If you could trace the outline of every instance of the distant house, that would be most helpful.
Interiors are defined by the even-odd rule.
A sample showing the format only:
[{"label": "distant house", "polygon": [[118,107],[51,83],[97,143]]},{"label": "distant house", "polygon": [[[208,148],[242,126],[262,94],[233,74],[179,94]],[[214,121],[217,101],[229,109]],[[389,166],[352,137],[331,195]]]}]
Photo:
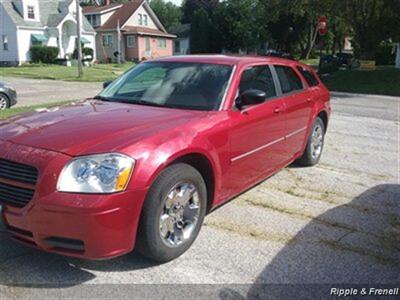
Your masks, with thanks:
[{"label": "distant house", "polygon": [[[59,47],[59,58],[65,58],[71,56],[76,47],[77,32],[76,11],[75,1],[71,0],[66,0],[62,1],[56,0],[47,1],[35,0],[0,0],[0,64],[5,65],[18,65],[22,63],[30,61],[30,49],[32,45],[45,45]],[[86,19],[82,16],[81,29],[82,34],[81,41],[85,46],[95,50],[95,31]]]},{"label": "distant house", "polygon": [[110,4],[110,1],[105,1],[105,5],[101,6],[90,6],[84,7],[83,12],[87,19],[95,29],[97,33],[97,58],[101,61],[115,61],[120,54],[122,60],[135,61],[173,55],[173,42],[176,36],[168,33],[146,1],[144,0],[133,0],[124,4]]},{"label": "distant house", "polygon": [[174,44],[174,55],[183,55],[190,54],[190,42],[191,28],[191,24],[183,24],[178,27],[171,30],[171,32],[177,36],[177,37]]}]

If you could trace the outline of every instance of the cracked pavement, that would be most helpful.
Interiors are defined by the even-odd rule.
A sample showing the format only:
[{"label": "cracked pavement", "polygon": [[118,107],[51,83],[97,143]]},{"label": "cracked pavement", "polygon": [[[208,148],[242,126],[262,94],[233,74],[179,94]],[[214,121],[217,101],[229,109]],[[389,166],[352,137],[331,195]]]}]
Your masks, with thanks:
[{"label": "cracked pavement", "polygon": [[[107,286],[101,284],[246,284],[245,290],[236,294],[228,288],[210,291],[211,298],[243,298],[257,291],[257,284],[342,284],[400,284],[400,172],[399,168],[400,98],[336,94],[331,101],[334,112],[329,127],[324,151],[320,164],[312,168],[302,168],[290,166],[207,216],[204,226],[197,240],[189,251],[176,260],[159,266],[134,253],[108,261],[86,261],[40,252],[0,237],[0,298],[31,298],[45,293],[50,298],[63,292],[70,297],[80,297],[85,290],[90,298],[103,298]],[[123,288],[114,289],[110,297],[128,297]]]}]

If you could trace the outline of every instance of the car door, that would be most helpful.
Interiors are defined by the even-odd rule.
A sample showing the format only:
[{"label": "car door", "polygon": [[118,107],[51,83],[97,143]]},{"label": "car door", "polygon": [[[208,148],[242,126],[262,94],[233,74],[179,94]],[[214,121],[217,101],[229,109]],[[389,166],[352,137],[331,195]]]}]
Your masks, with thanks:
[{"label": "car door", "polygon": [[285,65],[274,65],[274,68],[279,81],[282,94],[282,99],[284,100],[286,109],[285,112],[286,119],[285,138],[285,154],[288,160],[302,152],[307,133],[308,126],[312,113],[314,94],[313,92],[309,90],[297,72],[292,67]]},{"label": "car door", "polygon": [[282,154],[284,139],[285,122],[284,111],[285,110],[284,103],[278,98],[278,94],[270,67],[266,65],[249,67],[242,73],[238,91],[238,95],[249,89],[261,90],[267,93],[267,98],[264,103],[245,107],[240,110],[233,110],[230,116],[231,120],[230,139],[230,160],[231,164],[227,182],[233,190],[241,190],[249,184],[257,179],[261,179],[274,170],[285,160]]}]

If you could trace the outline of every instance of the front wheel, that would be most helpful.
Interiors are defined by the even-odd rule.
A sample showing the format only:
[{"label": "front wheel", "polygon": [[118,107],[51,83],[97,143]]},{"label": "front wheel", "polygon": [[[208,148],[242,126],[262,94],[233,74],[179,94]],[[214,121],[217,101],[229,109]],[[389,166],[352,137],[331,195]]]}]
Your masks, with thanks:
[{"label": "front wheel", "polygon": [[10,107],[10,103],[9,99],[5,94],[1,93],[0,94],[0,111],[3,110],[4,110]]},{"label": "front wheel", "polygon": [[184,253],[192,244],[196,238],[202,225],[206,211],[207,199],[206,185],[200,173],[194,168],[188,164],[180,163],[166,168],[157,178],[151,187],[146,198],[142,213],[139,229],[139,233],[137,241],[138,250],[144,255],[154,260],[161,262],[166,262],[178,257]]},{"label": "front wheel", "polygon": [[321,157],[324,145],[325,131],[325,126],[323,120],[318,116],[313,125],[311,133],[309,137],[305,151],[301,157],[297,161],[297,163],[303,166],[312,166],[317,165]]}]

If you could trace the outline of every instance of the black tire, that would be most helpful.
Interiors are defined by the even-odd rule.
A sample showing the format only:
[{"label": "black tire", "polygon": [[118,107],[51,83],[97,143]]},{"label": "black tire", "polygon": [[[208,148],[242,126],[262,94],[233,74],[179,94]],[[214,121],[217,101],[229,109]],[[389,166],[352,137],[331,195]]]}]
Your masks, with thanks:
[{"label": "black tire", "polygon": [[[160,262],[166,262],[178,257],[188,250],[197,237],[202,225],[205,216],[207,203],[207,194],[206,185],[202,176],[197,170],[188,164],[180,163],[170,166],[161,172],[152,185],[147,195],[142,211],[137,241],[137,250],[143,255],[153,260]],[[174,247],[168,246],[160,235],[160,216],[163,211],[168,193],[178,184],[182,181],[192,183],[196,188],[199,196],[200,204],[198,220],[194,229],[191,234],[190,238],[183,243]]]},{"label": "black tire", "polygon": [[[313,124],[313,126],[309,137],[307,143],[306,148],[303,154],[296,162],[298,164],[302,166],[309,167],[318,164],[322,155],[326,130],[323,120],[319,117],[317,117]],[[319,125],[322,130],[322,145],[320,150],[319,155],[315,156],[313,152],[314,152],[313,146],[312,143],[312,138],[314,132],[315,132],[317,125],[318,127]]]},{"label": "black tire", "polygon": [[[4,109],[6,109],[10,108],[10,102],[9,98],[6,94],[2,93],[0,93],[0,98],[1,98],[5,100],[6,104]],[[2,109],[0,104],[0,106],[0,112]],[[1,102],[1,99],[0,100]]]}]

